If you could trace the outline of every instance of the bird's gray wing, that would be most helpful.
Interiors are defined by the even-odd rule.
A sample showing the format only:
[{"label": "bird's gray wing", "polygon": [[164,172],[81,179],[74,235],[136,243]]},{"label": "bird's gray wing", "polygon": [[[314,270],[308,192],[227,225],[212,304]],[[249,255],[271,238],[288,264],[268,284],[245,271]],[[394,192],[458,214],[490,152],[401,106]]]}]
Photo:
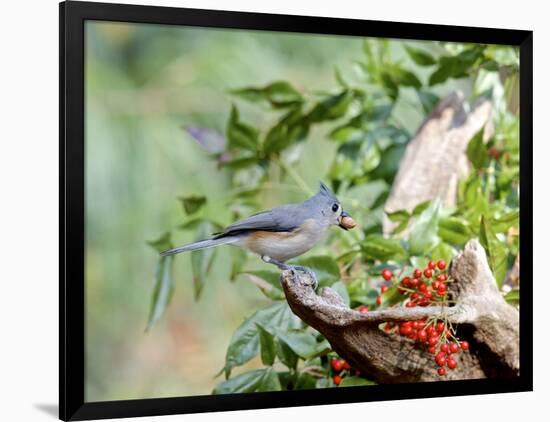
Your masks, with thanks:
[{"label": "bird's gray wing", "polygon": [[292,231],[301,225],[304,221],[303,213],[299,206],[293,204],[277,207],[267,211],[260,212],[251,216],[236,222],[227,227],[221,232],[216,234],[216,238],[239,232],[250,230],[279,231]]}]

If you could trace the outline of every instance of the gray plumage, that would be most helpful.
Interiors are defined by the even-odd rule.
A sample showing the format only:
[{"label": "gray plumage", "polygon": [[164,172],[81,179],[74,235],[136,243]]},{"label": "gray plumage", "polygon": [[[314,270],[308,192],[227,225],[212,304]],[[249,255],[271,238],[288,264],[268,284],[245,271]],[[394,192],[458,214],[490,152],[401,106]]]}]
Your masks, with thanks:
[{"label": "gray plumage", "polygon": [[[321,183],[319,193],[299,204],[288,204],[258,213],[231,224],[219,233],[215,233],[211,239],[203,240],[162,252],[162,256],[172,255],[177,253],[208,248],[220,245],[231,244],[244,247],[256,253],[274,258],[278,256],[282,258],[297,256],[310,248],[321,239],[326,230],[332,225],[339,225],[344,212],[338,200],[326,185]],[[260,239],[255,238],[262,232],[274,232],[272,241],[266,240],[265,235]],[[282,252],[285,248],[285,242],[289,243],[287,253]],[[273,244],[273,254],[268,253],[271,248]],[[287,235],[283,238],[274,235]],[[294,233],[298,236],[293,239]]]}]

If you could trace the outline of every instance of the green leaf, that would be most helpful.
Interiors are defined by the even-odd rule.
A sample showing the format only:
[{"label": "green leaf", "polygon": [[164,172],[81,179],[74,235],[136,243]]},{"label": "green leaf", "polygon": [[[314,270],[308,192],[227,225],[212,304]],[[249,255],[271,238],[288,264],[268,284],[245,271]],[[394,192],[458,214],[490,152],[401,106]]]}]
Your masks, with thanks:
[{"label": "green leaf", "polygon": [[441,99],[436,95],[428,91],[424,90],[418,90],[417,93],[420,102],[425,113],[428,114],[434,109]]},{"label": "green leaf", "polygon": [[266,330],[271,331],[276,327],[283,329],[299,328],[301,324],[300,320],[293,314],[286,302],[278,302],[266,308],[257,311],[247,319],[237,328],[230,341],[226,354],[225,372],[227,377],[234,367],[239,366],[247,362],[258,354],[260,350],[260,342],[257,324],[261,324]]},{"label": "green leaf", "polygon": [[[449,264],[456,253],[452,246],[444,242],[441,242],[433,249],[432,254],[433,259],[439,261],[437,260],[443,259]],[[423,268],[425,267],[420,267]]]},{"label": "green leaf", "polygon": [[230,252],[232,256],[231,265],[231,269],[230,280],[233,281],[236,279],[237,275],[241,272],[244,265],[247,259],[247,255],[245,251],[241,248],[230,248]]},{"label": "green leaf", "polygon": [[184,210],[187,215],[190,215],[195,213],[206,204],[207,200],[206,196],[196,196],[192,195],[194,196],[180,197],[179,199],[182,203]]},{"label": "green leaf", "polygon": [[408,221],[410,217],[410,214],[405,210],[397,210],[399,211],[389,212],[386,211],[386,214],[391,221],[400,223],[404,221]]},{"label": "green leaf", "polygon": [[420,203],[416,205],[411,214],[413,216],[417,216],[421,214],[423,212],[431,205],[431,201],[430,200],[426,200],[426,201]]},{"label": "green leaf", "polygon": [[278,81],[271,84],[264,88],[264,90],[268,99],[274,107],[285,107],[289,106],[294,105],[303,101],[302,95],[291,85],[285,81]]},{"label": "green leaf", "polygon": [[513,305],[518,305],[520,302],[520,291],[516,289],[508,292],[504,297],[505,301]]},{"label": "green leaf", "polygon": [[273,365],[275,358],[276,354],[275,347],[275,343],[273,335],[264,328],[261,324],[257,323],[256,325],[258,329],[260,342],[261,358],[263,364],[269,366]]},{"label": "green leaf", "polygon": [[468,158],[476,170],[479,170],[483,168],[487,162],[489,157],[487,152],[487,148],[483,140],[483,129],[480,129],[469,142],[467,148],[467,154]]},{"label": "green leaf", "polygon": [[280,274],[276,272],[264,270],[258,270],[254,271],[245,271],[240,274],[247,276],[250,281],[259,288],[262,293],[263,293],[269,298],[273,300],[281,300],[285,297],[283,292],[281,289],[280,278]]},{"label": "green leaf", "polygon": [[361,244],[361,248],[365,256],[375,260],[386,261],[393,260],[398,261],[406,257],[406,251],[398,240],[385,238],[382,235],[372,234],[365,238]]},{"label": "green leaf", "polygon": [[326,255],[321,255],[298,259],[298,264],[309,268],[315,272],[320,286],[330,285],[339,280],[340,278],[340,271],[337,262],[333,257]]},{"label": "green leaf", "polygon": [[165,232],[165,233],[161,235],[158,239],[151,241],[147,241],[147,244],[159,253],[165,251],[174,247],[172,242],[171,239],[171,233],[169,232]]},{"label": "green leaf", "polygon": [[433,56],[425,51],[408,46],[405,46],[405,49],[408,54],[415,63],[420,66],[429,66],[433,65],[437,63]]},{"label": "green leaf", "polygon": [[276,371],[270,367],[270,368],[254,370],[244,373],[223,382],[214,388],[213,394],[246,393],[265,391],[276,391],[281,389],[278,377]]},{"label": "green leaf", "polygon": [[[193,275],[193,283],[195,300],[198,300],[200,296],[208,275],[213,264],[216,253],[216,248],[207,248],[209,249],[196,250],[191,252],[191,264]],[[214,230],[209,221],[202,221],[197,231],[197,236],[195,240],[201,240],[209,237]]]},{"label": "green leaf", "polygon": [[298,355],[283,341],[276,341],[276,354],[279,360],[286,366],[290,369],[296,369],[298,360]]},{"label": "green leaf", "polygon": [[276,332],[277,338],[288,346],[295,354],[304,359],[306,359],[316,355],[318,351],[317,346],[317,342],[314,335],[307,332],[278,330]]},{"label": "green leaf", "polygon": [[422,83],[414,73],[410,71],[404,69],[400,67],[396,67],[392,69],[392,78],[396,85],[400,87],[401,86],[407,86],[412,87],[418,90],[422,87]]},{"label": "green leaf", "polygon": [[303,373],[300,373],[297,379],[296,383],[294,387],[295,390],[300,390],[315,389],[316,387],[316,378],[311,375],[311,374],[305,372],[301,372]]},{"label": "green leaf", "polygon": [[172,280],[173,264],[173,256],[160,257],[157,266],[155,280],[148,322],[146,331],[148,330],[161,318],[172,298],[174,290],[174,285]]},{"label": "green leaf", "polygon": [[501,288],[505,278],[507,270],[507,251],[506,247],[498,238],[494,232],[489,222],[482,216],[480,227],[480,241],[487,254],[489,264],[499,288]]},{"label": "green leaf", "polygon": [[259,159],[255,156],[245,156],[243,157],[237,158],[226,161],[221,162],[221,166],[233,170],[239,170],[247,168],[259,163]]},{"label": "green leaf", "polygon": [[331,286],[332,289],[338,293],[338,294],[342,299],[345,305],[349,307],[350,303],[350,299],[346,286],[342,281],[335,283]]},{"label": "green leaf", "polygon": [[304,140],[307,136],[309,128],[300,109],[296,108],[289,112],[274,126],[268,131],[263,144],[263,149],[266,155],[274,153],[278,153],[294,143]]},{"label": "green leaf", "polygon": [[361,377],[353,376],[348,376],[343,378],[339,386],[342,387],[362,386],[365,385],[375,385],[376,383],[374,382]]},{"label": "green leaf", "polygon": [[409,249],[410,255],[424,255],[428,253],[436,246],[439,241],[438,232],[438,228],[439,214],[441,206],[440,200],[436,198],[426,210],[422,212],[412,226],[411,229],[409,241]]},{"label": "green leaf", "polygon": [[247,150],[253,151],[257,150],[258,144],[258,131],[251,126],[239,121],[239,113],[237,108],[233,105],[227,127],[227,137],[229,142],[229,146],[235,148],[241,148]]},{"label": "green leaf", "polygon": [[383,87],[388,97],[389,97],[394,101],[397,99],[399,88],[398,86],[392,77],[391,73],[385,71],[380,74],[380,76]]},{"label": "green leaf", "polygon": [[351,102],[353,99],[353,95],[351,91],[345,89],[342,93],[328,97],[316,104],[306,117],[307,121],[311,123],[337,119],[345,115]]},{"label": "green leaf", "polygon": [[505,233],[512,227],[519,227],[519,210],[515,210],[500,216],[501,217],[495,217],[491,219],[491,225],[495,233]]},{"label": "green leaf", "polygon": [[462,78],[468,76],[469,72],[472,72],[477,62],[483,57],[483,52],[486,46],[477,45],[464,50],[456,56],[443,56],[439,58],[438,67],[432,74],[429,79],[429,84],[432,85],[438,84],[444,82],[450,78]]},{"label": "green leaf", "polygon": [[472,237],[472,233],[468,221],[465,220],[459,217],[446,217],[439,220],[438,234],[441,239],[447,243],[462,247]]},{"label": "green leaf", "polygon": [[389,183],[391,183],[397,172],[402,157],[405,151],[406,145],[400,144],[392,144],[383,151],[382,150],[380,163],[377,168],[372,171],[369,175],[372,179],[382,179]]},{"label": "green leaf", "polygon": [[280,108],[292,106],[302,102],[303,98],[301,95],[292,85],[285,81],[277,81],[261,88],[251,87],[239,89],[231,91],[232,94],[251,102],[267,101],[275,108]]}]

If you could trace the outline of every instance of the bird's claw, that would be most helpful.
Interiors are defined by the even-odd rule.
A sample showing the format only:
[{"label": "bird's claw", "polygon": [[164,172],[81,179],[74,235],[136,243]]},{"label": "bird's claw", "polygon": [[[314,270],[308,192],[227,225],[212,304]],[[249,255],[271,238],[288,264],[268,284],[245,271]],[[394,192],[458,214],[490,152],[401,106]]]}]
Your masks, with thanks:
[{"label": "bird's claw", "polygon": [[317,289],[319,283],[315,274],[312,270],[306,267],[297,265],[293,265],[295,266],[291,266],[291,269],[295,271],[299,271],[309,276],[311,280],[311,284],[314,291]]}]

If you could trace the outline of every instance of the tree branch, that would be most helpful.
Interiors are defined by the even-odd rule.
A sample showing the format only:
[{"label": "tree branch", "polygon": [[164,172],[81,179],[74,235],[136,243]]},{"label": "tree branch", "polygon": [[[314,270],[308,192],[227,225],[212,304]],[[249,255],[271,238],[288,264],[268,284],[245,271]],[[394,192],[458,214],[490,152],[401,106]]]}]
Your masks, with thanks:
[{"label": "tree branch", "polygon": [[449,285],[449,291],[457,305],[449,307],[439,306],[383,309],[363,314],[347,307],[337,293],[329,288],[323,288],[318,296],[313,290],[308,276],[283,272],[282,284],[288,302],[293,312],[305,322],[323,334],[337,353],[373,380],[383,383],[426,381],[438,379],[432,354],[428,353],[425,347],[399,335],[386,333],[378,327],[379,323],[390,321],[394,322],[446,315],[450,322],[460,324],[459,335],[472,343],[471,352],[458,354],[456,359],[458,363],[457,369],[448,373],[446,379],[462,379],[517,376],[519,372],[519,313],[515,308],[507,304],[498,290],[488,265],[484,250],[477,240],[472,240],[452,262],[450,274],[455,281]]}]

